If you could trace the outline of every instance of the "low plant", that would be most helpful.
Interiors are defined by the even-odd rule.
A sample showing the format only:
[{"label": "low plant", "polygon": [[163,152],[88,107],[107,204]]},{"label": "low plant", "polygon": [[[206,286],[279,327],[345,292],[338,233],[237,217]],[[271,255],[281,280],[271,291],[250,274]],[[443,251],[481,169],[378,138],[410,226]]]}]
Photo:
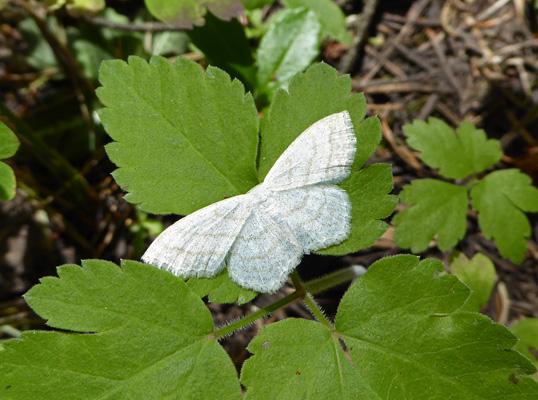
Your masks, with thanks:
[{"label": "low plant", "polygon": [[[120,267],[103,259],[58,267],[58,278],[46,277],[24,296],[29,304],[51,327],[70,332],[24,332],[20,339],[4,343],[0,356],[0,394],[5,399],[122,398],[242,399],[267,399],[364,399],[499,398],[536,399],[538,384],[528,376],[536,371],[532,362],[513,349],[518,341],[508,329],[475,312],[465,311],[472,291],[454,276],[446,273],[442,262],[432,259],[420,260],[414,255],[401,255],[380,260],[352,285],[342,299],[333,322],[314,300],[313,295],[359,276],[353,266],[306,283],[294,271],[291,276],[294,289],[288,295],[235,322],[216,327],[201,297],[209,294],[210,302],[250,302],[257,294],[239,287],[228,278],[226,271],[214,279],[200,278],[182,279],[170,273],[136,261],[123,261]],[[293,77],[287,90],[278,89],[266,115],[260,121],[252,95],[220,69],[209,67],[206,71],[191,61],[179,58],[174,65],[156,56],[148,63],[134,56],[128,61],[107,61],[101,67],[99,97],[105,106],[99,116],[113,141],[106,150],[117,166],[114,178],[128,192],[125,198],[148,212],[187,214],[229,196],[241,195],[258,184],[285,148],[310,125],[328,115],[348,110],[357,140],[357,149],[350,177],[339,186],[348,193],[352,206],[351,234],[347,240],[318,252],[329,256],[351,253],[372,245],[388,227],[382,220],[390,215],[398,201],[392,194],[391,167],[383,164],[364,165],[381,140],[380,125],[376,117],[365,118],[365,100],[361,94],[351,95],[351,79],[320,63]],[[240,377],[219,341],[279,309],[301,299],[317,320],[292,318],[265,325],[247,347],[252,356],[242,365]]]}]

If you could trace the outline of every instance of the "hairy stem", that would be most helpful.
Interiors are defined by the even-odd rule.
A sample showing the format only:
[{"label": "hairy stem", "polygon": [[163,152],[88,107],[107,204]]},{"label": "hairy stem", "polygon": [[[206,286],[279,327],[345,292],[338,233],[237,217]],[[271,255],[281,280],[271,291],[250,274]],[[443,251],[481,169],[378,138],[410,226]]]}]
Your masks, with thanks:
[{"label": "hairy stem", "polygon": [[319,321],[333,330],[332,323],[326,318],[321,309],[317,305],[310,294],[316,294],[357,278],[361,276],[364,272],[363,267],[351,266],[308,282],[302,283],[295,272],[290,275],[297,290],[290,294],[270,305],[252,314],[219,329],[214,334],[214,338],[219,339],[228,336],[234,332],[242,329],[256,321],[269,315],[275,311],[286,306],[299,299],[303,299],[308,307]]},{"label": "hairy stem", "polygon": [[219,329],[215,333],[215,337],[219,339],[228,335],[238,330],[242,329],[251,324],[257,320],[265,317],[269,315],[275,311],[301,298],[301,294],[299,291],[295,291],[274,303],[252,314],[230,324]]},{"label": "hairy stem", "polygon": [[298,292],[303,293],[302,297],[305,304],[310,311],[317,320],[328,328],[332,330],[334,328],[330,320],[326,316],[321,307],[317,304],[312,296],[306,289],[297,272],[295,270],[291,275],[292,281],[295,287]]}]

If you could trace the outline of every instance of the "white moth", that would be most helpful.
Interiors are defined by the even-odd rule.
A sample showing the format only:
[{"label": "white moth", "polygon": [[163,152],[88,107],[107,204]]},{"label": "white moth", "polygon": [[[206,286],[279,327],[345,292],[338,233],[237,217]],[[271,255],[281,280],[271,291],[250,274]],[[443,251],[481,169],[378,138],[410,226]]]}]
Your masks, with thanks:
[{"label": "white moth", "polygon": [[265,181],[244,194],[220,201],[197,211],[180,220],[165,230],[151,245],[142,257],[142,261],[172,272],[179,277],[214,277],[227,267],[230,278],[240,286],[260,292],[274,292],[282,286],[288,275],[299,263],[303,255],[339,243],[348,237],[350,232],[351,206],[347,193],[334,184],[342,182],[350,175],[356,149],[356,141],[351,120],[347,110],[321,119],[304,131],[281,155],[266,176]]}]

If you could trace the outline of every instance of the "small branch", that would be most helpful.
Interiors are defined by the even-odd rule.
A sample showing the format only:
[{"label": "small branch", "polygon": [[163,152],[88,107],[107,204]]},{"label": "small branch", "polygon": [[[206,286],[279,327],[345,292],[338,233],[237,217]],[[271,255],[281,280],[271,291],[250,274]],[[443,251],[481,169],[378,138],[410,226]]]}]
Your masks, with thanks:
[{"label": "small branch", "polygon": [[154,32],[177,31],[181,31],[184,29],[177,27],[160,22],[134,23],[119,23],[111,21],[105,18],[94,16],[82,16],[82,19],[91,24],[108,28],[126,31],[139,32]]},{"label": "small branch", "polygon": [[356,23],[357,27],[356,31],[353,37],[352,44],[347,53],[343,56],[339,66],[339,71],[344,74],[351,72],[357,60],[357,56],[364,45],[364,39],[369,26],[378,4],[378,0],[366,0],[363,7],[363,11],[360,17]]}]

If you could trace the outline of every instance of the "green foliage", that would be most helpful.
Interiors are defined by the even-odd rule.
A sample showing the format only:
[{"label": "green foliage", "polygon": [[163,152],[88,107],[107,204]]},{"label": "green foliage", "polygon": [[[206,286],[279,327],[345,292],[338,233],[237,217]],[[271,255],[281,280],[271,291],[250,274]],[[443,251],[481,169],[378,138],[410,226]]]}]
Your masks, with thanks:
[{"label": "green foliage", "polygon": [[292,8],[307,7],[314,12],[319,19],[322,26],[321,36],[324,38],[329,37],[346,44],[351,45],[351,39],[346,28],[345,16],[340,7],[333,0],[284,0],[287,7]]},{"label": "green foliage", "polygon": [[263,37],[257,52],[258,71],[257,76],[258,90],[263,93],[268,93],[270,98],[277,87],[286,88],[294,75],[308,67],[319,52],[319,36],[321,29],[320,23],[314,12],[303,7],[295,10],[285,10],[272,20],[272,24],[267,32]]},{"label": "green foliage", "polygon": [[251,95],[244,95],[244,88],[238,80],[231,81],[228,75],[220,69],[210,67],[205,73],[198,64],[180,57],[173,66],[164,58],[152,57],[150,64],[139,58],[131,57],[128,64],[121,61],[104,61],[100,74],[102,87],[98,89],[98,96],[107,108],[101,111],[100,116],[108,133],[116,141],[107,146],[107,152],[112,161],[120,167],[114,174],[115,179],[128,193],[126,199],[141,206],[143,210],[154,213],[173,213],[185,215],[222,199],[244,193],[257,184],[255,165],[258,123],[256,110]]},{"label": "green foliage", "polygon": [[479,225],[487,238],[493,238],[497,247],[502,255],[518,263],[522,262],[527,249],[526,240],[531,234],[531,226],[524,212],[538,212],[538,189],[531,185],[531,178],[516,169],[495,171],[487,176],[471,190],[471,197],[473,201],[473,208],[479,212]]},{"label": "green foliage", "polygon": [[25,297],[29,304],[54,327],[84,333],[74,334],[55,332],[24,332],[20,340],[8,341],[0,353],[0,397],[12,399],[125,398],[153,399],[176,398],[180,392],[182,399],[241,399],[241,392],[233,364],[213,335],[214,328],[210,313],[198,296],[191,292],[182,281],[169,273],[137,262],[124,261],[121,268],[107,261],[94,260],[83,262],[83,268],[73,265],[58,267],[59,278],[44,277],[40,284],[29,291]]},{"label": "green foliage", "polygon": [[200,26],[204,24],[204,17],[208,10],[217,17],[224,20],[229,20],[242,14],[244,8],[240,0],[206,0],[202,1],[196,0],[145,0],[146,6],[153,16],[169,24],[184,28],[190,29],[195,25]]},{"label": "green foliage", "polygon": [[493,139],[488,140],[484,131],[476,128],[470,123],[465,121],[458,128],[456,132],[441,120],[431,117],[427,121],[415,120],[412,124],[404,125],[403,130],[408,142],[412,147],[421,152],[420,157],[429,167],[439,169],[440,174],[446,178],[457,179],[465,178],[470,175],[479,173],[498,162],[503,157],[499,142]]},{"label": "green foliage", "polygon": [[[0,162],[0,200],[2,201],[11,200],[15,194],[16,182],[14,172],[9,166],[2,162]],[[12,157],[18,149],[19,145],[19,141],[15,135],[4,123],[0,121],[0,160]]]},{"label": "green foliage", "polygon": [[[471,291],[455,277],[444,273],[443,265],[437,260],[418,261],[417,257],[406,255],[386,258],[372,265],[367,273],[352,286],[341,301],[333,329],[314,321],[289,319],[266,326],[248,347],[254,355],[242,367],[241,382],[246,388],[246,399],[270,398],[293,399],[370,399],[411,398],[535,399],[538,394],[538,384],[524,375],[536,372],[532,363],[512,349],[517,340],[506,328],[479,314],[461,311]],[[107,261],[88,260],[82,266],[66,265],[58,268],[59,278],[45,277],[25,297],[31,307],[53,327],[74,332],[24,332],[20,340],[6,341],[0,353],[0,397],[12,399],[105,398],[124,398],[241,399],[241,390],[233,364],[217,341],[211,315],[198,296],[180,279],[167,272],[133,261],[124,261],[121,268]]]},{"label": "green foliage", "polygon": [[495,268],[491,260],[483,254],[479,253],[475,254],[472,259],[469,259],[462,253],[456,251],[451,254],[450,267],[451,272],[470,288],[472,291],[471,295],[461,310],[478,312],[489,300],[497,278]]},{"label": "green foliage", "polygon": [[187,32],[193,44],[204,53],[209,63],[222,69],[228,73],[234,78],[240,79],[247,88],[247,90],[253,90],[256,86],[256,70],[254,66],[254,60],[252,56],[252,49],[246,37],[245,31],[242,25],[235,19],[226,22],[221,20],[211,14],[207,14],[205,25],[193,29]]},{"label": "green foliage", "polygon": [[[530,359],[537,368],[538,366],[538,357],[529,350],[532,348],[534,352],[538,351],[538,319],[534,318],[526,318],[518,321],[510,327],[511,332],[518,337],[519,341],[514,348],[515,349]],[[534,376],[538,379],[538,374]]]},{"label": "green foliage", "polygon": [[216,303],[232,303],[236,301],[239,305],[247,303],[254,299],[258,294],[257,292],[247,289],[245,289],[233,282],[226,271],[224,271],[213,278],[191,278],[187,280],[187,286],[201,297],[208,295],[208,301]]},{"label": "green foliage", "polygon": [[128,64],[120,61],[104,62],[101,71],[102,88],[98,89],[98,95],[107,108],[101,111],[101,119],[107,131],[115,141],[107,146],[109,156],[120,168],[113,174],[119,184],[129,192],[125,198],[148,212],[186,214],[225,198],[245,193],[263,179],[276,160],[295,138],[309,126],[323,117],[347,109],[354,124],[358,142],[356,157],[351,177],[341,185],[350,195],[353,213],[352,232],[349,239],[324,251],[324,254],[346,254],[369,246],[388,228],[380,219],[389,216],[396,204],[396,197],[386,195],[393,188],[389,166],[372,166],[363,171],[359,170],[375,149],[381,137],[379,121],[375,117],[364,120],[365,102],[363,95],[350,96],[351,84],[349,76],[338,77],[335,69],[320,63],[290,81],[289,92],[279,89],[262,124],[258,172],[256,177],[255,164],[258,134],[258,120],[252,97],[237,80],[231,81],[223,71],[211,67],[205,72],[196,64],[180,57],[174,66],[162,58],[154,57],[149,64],[138,58],[130,58]]},{"label": "green foliage", "polygon": [[511,350],[517,340],[506,328],[479,314],[460,311],[470,293],[469,289],[454,277],[444,273],[443,265],[437,260],[425,260],[419,264],[417,258],[412,256],[398,256],[377,261],[346,293],[340,304],[333,330],[317,322],[289,319],[264,327],[247,349],[255,355],[245,362],[241,375],[241,382],[247,389],[246,400],[271,398],[288,399],[432,399],[436,398],[481,399],[534,399],[538,394],[538,384],[523,375],[535,372],[533,365],[518,353]]},{"label": "green foliage", "polygon": [[468,204],[467,189],[450,183],[432,179],[424,179],[422,180],[415,180],[409,185],[405,186],[399,197],[402,202],[411,206],[397,214],[392,221],[393,225],[397,227],[394,234],[394,241],[397,246],[403,248],[410,248],[414,252],[421,252],[428,248],[429,243],[436,237],[438,247],[442,250],[446,250],[456,245],[459,240],[464,236],[466,229],[466,215]]},{"label": "green foliage", "polygon": [[462,123],[455,132],[443,122],[435,118],[429,118],[428,123],[416,120],[412,125],[405,125],[403,129],[410,145],[421,152],[420,158],[432,168],[439,168],[439,172],[443,177],[455,179],[472,178],[467,185],[462,187],[442,181],[430,179],[415,181],[401,192],[401,202],[412,206],[397,214],[392,221],[396,228],[394,235],[395,245],[404,248],[410,248],[414,252],[424,251],[432,239],[436,238],[438,247],[442,250],[455,246],[465,233],[466,218],[469,188],[474,210],[479,212],[478,224],[487,238],[493,238],[502,256],[510,259],[516,263],[522,263],[526,250],[526,240],[531,234],[530,224],[524,212],[538,212],[538,189],[532,187],[530,178],[516,169],[495,171],[479,181],[475,176],[499,161],[502,156],[498,140],[486,138],[484,131],[475,128],[468,122]]}]

